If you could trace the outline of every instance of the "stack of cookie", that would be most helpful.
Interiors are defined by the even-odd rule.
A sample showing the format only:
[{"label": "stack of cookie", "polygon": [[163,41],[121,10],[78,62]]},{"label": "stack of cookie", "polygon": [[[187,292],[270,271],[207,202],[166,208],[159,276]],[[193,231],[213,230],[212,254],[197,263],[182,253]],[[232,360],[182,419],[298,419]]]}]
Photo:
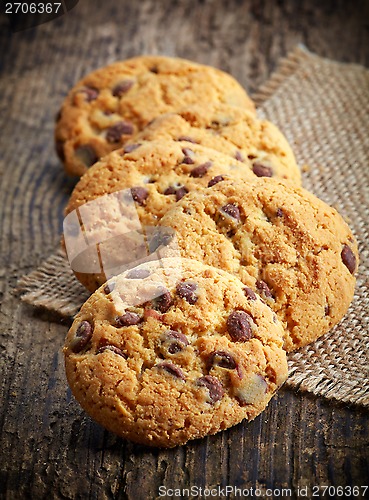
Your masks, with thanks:
[{"label": "stack of cookie", "polygon": [[357,245],[349,228],[338,212],[301,187],[301,176],[292,151],[284,136],[273,124],[256,116],[254,105],[240,85],[231,76],[216,69],[179,59],[145,56],[113,64],[88,75],[71,90],[59,114],[56,127],[56,149],[69,174],[81,176],[67,204],[64,243],[76,276],[93,294],[82,307],[69,331],[64,349],[68,381],[77,400],[96,421],[121,436],[147,445],[169,447],[219,431],[246,419],[255,419],[287,377],[286,353],[310,343],[331,329],[345,314],[353,296],[358,259]]}]

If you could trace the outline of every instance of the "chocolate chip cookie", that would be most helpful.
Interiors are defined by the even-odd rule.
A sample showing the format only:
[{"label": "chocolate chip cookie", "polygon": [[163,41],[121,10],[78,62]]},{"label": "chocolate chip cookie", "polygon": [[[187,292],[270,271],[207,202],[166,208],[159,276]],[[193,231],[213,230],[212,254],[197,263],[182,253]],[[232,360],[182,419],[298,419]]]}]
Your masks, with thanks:
[{"label": "chocolate chip cookie", "polygon": [[[71,265],[78,279],[92,292],[106,280],[107,276],[97,263],[102,260],[101,254],[109,255],[110,264],[114,261],[114,266],[106,265],[106,258],[104,267],[117,267],[118,263],[131,264],[133,260],[138,260],[147,254],[143,239],[138,235],[143,227],[155,225],[171,206],[189,192],[233,178],[253,180],[252,163],[247,159],[242,162],[209,148],[183,141],[177,141],[169,138],[145,143],[126,146],[107,155],[92,167],[80,180],[73,191],[66,209],[67,220],[65,235],[68,239],[67,248],[70,255],[71,241],[80,253],[79,262],[75,260]],[[80,251],[86,238],[92,247],[87,254]],[[72,226],[78,226],[71,236],[68,232],[71,217],[76,220]],[[129,232],[132,236],[130,240],[118,237]],[[137,237],[132,239],[134,231]]]},{"label": "chocolate chip cookie", "polygon": [[[75,398],[92,418],[107,429],[124,438],[151,446],[172,447],[185,443],[189,440],[216,433],[242,421],[254,419],[264,409],[275,392],[287,378],[286,354],[282,347],[283,328],[269,307],[235,277],[219,270],[191,260],[179,260],[163,259],[163,263],[146,263],[119,276],[96,291],[81,308],[67,336],[64,349],[67,378]],[[178,273],[178,265],[181,273],[180,280],[167,287],[167,275]],[[131,302],[130,297],[140,295],[144,303]],[[156,288],[156,293],[150,297],[146,290]]]},{"label": "chocolate chip cookie", "polygon": [[[236,181],[221,182],[210,188],[190,194],[170,210],[158,224],[175,231],[177,244],[183,256],[190,257],[225,270],[236,275],[272,308],[285,327],[284,348],[290,352],[313,341],[331,329],[344,316],[353,297],[358,259],[357,244],[348,226],[337,211],[305,190],[267,177],[251,183]],[[167,251],[170,255],[170,241],[166,240]]]},{"label": "chocolate chip cookie", "polygon": [[80,176],[102,156],[120,147],[137,132],[141,130],[154,118],[163,113],[174,111],[196,102],[203,102],[205,107],[213,102],[225,103],[244,107],[253,111],[254,105],[241,86],[230,75],[212,67],[177,58],[154,56],[141,56],[112,64],[91,73],[78,82],[69,93],[57,117],[55,136],[56,150],[68,174]]},{"label": "chocolate chip cookie", "polygon": [[301,185],[301,174],[290,146],[280,130],[269,121],[258,119],[256,115],[244,108],[222,104],[205,106],[195,105],[186,108],[174,113],[168,113],[157,118],[132,139],[137,142],[162,138],[186,139],[191,142],[201,144],[227,154],[240,161],[251,161],[254,174],[260,177],[266,176],[287,179],[297,185]]}]

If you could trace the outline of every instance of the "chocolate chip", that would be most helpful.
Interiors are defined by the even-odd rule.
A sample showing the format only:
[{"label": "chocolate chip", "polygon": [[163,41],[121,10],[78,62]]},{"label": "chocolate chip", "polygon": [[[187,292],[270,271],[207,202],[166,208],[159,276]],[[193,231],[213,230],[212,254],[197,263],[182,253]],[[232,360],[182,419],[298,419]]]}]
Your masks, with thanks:
[{"label": "chocolate chip", "polygon": [[272,177],[273,173],[273,171],[271,167],[258,163],[254,163],[253,166],[253,172],[256,176],[261,177]]},{"label": "chocolate chip", "polygon": [[256,288],[257,288],[258,292],[266,298],[273,298],[273,295],[270,289],[265,281],[261,280],[257,280],[255,284]]},{"label": "chocolate chip", "polygon": [[213,351],[209,356],[206,364],[208,369],[215,365],[216,366],[227,369],[234,369],[238,366],[232,355],[224,351]]},{"label": "chocolate chip", "polygon": [[87,144],[86,145],[82,145],[76,148],[75,151],[75,155],[85,166],[89,167],[91,166],[98,161],[98,157],[94,149],[91,145]]},{"label": "chocolate chip", "polygon": [[187,147],[183,147],[182,150],[182,151],[185,156],[194,157],[195,155],[194,151],[191,149]]},{"label": "chocolate chip", "polygon": [[113,282],[106,284],[104,288],[104,293],[107,295],[113,291],[115,287],[115,283]]},{"label": "chocolate chip", "polygon": [[153,309],[149,308],[144,310],[144,317],[145,321],[146,319],[151,317],[155,319],[156,320],[161,321],[163,320],[163,316],[159,313]]},{"label": "chocolate chip", "polygon": [[135,82],[132,80],[124,80],[120,82],[113,88],[112,93],[112,95],[116,97],[120,97],[124,94],[129,90],[131,89]]},{"label": "chocolate chip", "polygon": [[355,255],[349,246],[345,244],[341,252],[341,257],[344,264],[352,275],[355,272],[356,266],[356,259]]},{"label": "chocolate chip", "polygon": [[182,298],[186,300],[188,303],[192,305],[196,303],[198,299],[197,291],[199,286],[195,283],[191,282],[182,282],[177,285],[176,290],[177,294]]},{"label": "chocolate chip", "polygon": [[126,144],[123,149],[123,153],[129,153],[135,150],[141,146],[141,144]]},{"label": "chocolate chip", "polygon": [[133,200],[139,204],[139,205],[143,205],[145,201],[149,194],[148,190],[142,187],[133,187],[132,189],[131,187],[131,192]]},{"label": "chocolate chip", "polygon": [[250,322],[251,318],[246,312],[242,311],[233,311],[229,316],[227,320],[227,329],[230,336],[233,341],[238,342],[244,342],[252,338],[253,335]]},{"label": "chocolate chip", "polygon": [[180,341],[183,345],[187,346],[189,343],[189,342],[185,334],[182,333],[174,330],[168,330],[166,333],[169,337]]},{"label": "chocolate chip", "polygon": [[175,195],[176,193],[176,201],[178,201],[184,197],[189,191],[188,190],[185,186],[183,186],[177,189]]},{"label": "chocolate chip", "polygon": [[182,163],[187,164],[193,164],[195,163],[194,158],[195,154],[194,151],[189,148],[185,147],[181,149],[184,155],[185,155],[182,161]]},{"label": "chocolate chip", "polygon": [[240,221],[240,213],[239,209],[236,205],[232,204],[226,204],[219,210],[224,214],[225,214],[234,219],[238,221]]},{"label": "chocolate chip", "polygon": [[193,159],[189,156],[184,156],[183,160],[182,161],[183,164],[193,164],[195,163],[194,159]]},{"label": "chocolate chip", "polygon": [[174,230],[173,230],[158,228],[155,233],[154,233],[152,238],[149,243],[149,249],[150,253],[152,253],[156,251],[159,247],[164,246],[168,246],[172,240],[174,236]]},{"label": "chocolate chip", "polygon": [[277,208],[276,212],[276,216],[279,217],[283,217],[284,213],[282,209],[281,208]]},{"label": "chocolate chip", "polygon": [[184,141],[189,142],[194,144],[198,144],[198,142],[194,139],[188,136],[179,136],[177,139],[177,141]]},{"label": "chocolate chip", "polygon": [[162,313],[164,313],[169,309],[173,302],[170,292],[166,288],[162,287],[160,291],[163,292],[158,296],[152,300],[152,305],[154,309],[158,310]]},{"label": "chocolate chip", "polygon": [[183,350],[189,343],[187,337],[183,333],[176,331],[172,330],[168,330],[165,334],[166,338],[164,343],[169,344],[169,345],[167,349],[170,354],[174,354],[179,352]]},{"label": "chocolate chip", "polygon": [[84,94],[86,102],[90,102],[97,99],[97,98],[99,94],[99,90],[93,87],[86,87],[76,91],[76,93],[79,93]]},{"label": "chocolate chip", "polygon": [[87,321],[82,321],[78,327],[76,331],[75,336],[70,346],[71,350],[75,353],[78,353],[84,349],[92,337],[93,333],[93,328],[91,324]]},{"label": "chocolate chip", "polygon": [[108,128],[106,134],[106,138],[107,142],[112,143],[117,143],[121,140],[121,136],[124,135],[132,135],[134,131],[134,128],[132,124],[128,122],[122,121],[120,121]]},{"label": "chocolate chip", "polygon": [[205,387],[209,393],[210,402],[213,404],[220,400],[223,397],[224,391],[223,387],[220,381],[215,377],[208,375],[201,377],[197,380],[197,385]]},{"label": "chocolate chip", "polygon": [[199,178],[203,177],[208,171],[211,167],[212,166],[212,162],[210,161],[208,161],[204,163],[199,165],[193,169],[192,170],[190,174],[192,177]]},{"label": "chocolate chip", "polygon": [[250,300],[256,300],[257,298],[256,294],[254,292],[251,288],[247,287],[246,286],[243,290],[246,297]]},{"label": "chocolate chip", "polygon": [[137,313],[131,312],[127,312],[124,314],[116,318],[116,323],[118,327],[124,327],[129,326],[136,325],[141,322],[141,318]]},{"label": "chocolate chip", "polygon": [[147,269],[141,268],[137,268],[139,269],[134,269],[129,272],[126,276],[126,278],[131,279],[144,279],[150,275],[150,271]]},{"label": "chocolate chip", "polygon": [[326,316],[328,316],[330,313],[330,306],[327,304],[326,304],[324,309],[325,315]]},{"label": "chocolate chip", "polygon": [[105,345],[107,346],[100,347],[97,352],[96,354],[100,354],[106,351],[109,351],[122,357],[127,360],[127,356],[122,350],[115,346],[111,345]]},{"label": "chocolate chip", "polygon": [[155,65],[156,66],[152,66],[150,69],[149,67],[149,71],[155,74],[158,74],[159,72],[158,67]]},{"label": "chocolate chip", "polygon": [[168,348],[168,352],[171,354],[174,354],[180,352],[183,348],[183,346],[178,342],[172,342]]},{"label": "chocolate chip", "polygon": [[211,187],[220,182],[224,180],[224,177],[221,175],[217,175],[210,180],[208,184],[208,187]]},{"label": "chocolate chip", "polygon": [[175,194],[177,190],[176,189],[174,186],[169,186],[164,192],[163,194],[166,195],[170,195]]},{"label": "chocolate chip", "polygon": [[65,161],[65,157],[64,146],[65,142],[61,140],[56,140],[55,145],[56,152],[60,160],[63,162]]},{"label": "chocolate chip", "polygon": [[[176,195],[176,201],[178,201],[188,192],[187,188],[181,187],[182,188],[177,188],[173,186],[169,186],[164,192],[163,194],[166,195]],[[178,192],[178,196],[177,194]]]},{"label": "chocolate chip", "polygon": [[235,159],[241,162],[244,162],[245,160],[243,156],[240,151],[237,150],[234,156],[235,156]]},{"label": "chocolate chip", "polygon": [[172,376],[185,380],[185,376],[183,372],[180,367],[172,363],[165,361],[156,365],[158,368],[163,369],[172,375]]}]

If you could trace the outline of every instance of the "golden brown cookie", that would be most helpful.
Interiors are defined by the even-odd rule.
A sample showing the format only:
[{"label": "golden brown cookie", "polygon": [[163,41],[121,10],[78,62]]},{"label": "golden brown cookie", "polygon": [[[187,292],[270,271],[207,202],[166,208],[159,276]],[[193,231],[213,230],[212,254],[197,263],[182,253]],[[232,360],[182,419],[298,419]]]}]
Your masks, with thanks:
[{"label": "golden brown cookie", "polygon": [[57,118],[55,137],[57,152],[69,174],[80,176],[102,156],[120,147],[137,132],[141,130],[154,118],[161,114],[173,111],[197,102],[203,102],[205,106],[215,102],[231,104],[254,110],[254,105],[243,89],[233,77],[217,69],[182,59],[159,56],[142,56],[114,63],[91,73],[78,82],[69,93]]},{"label": "golden brown cookie", "polygon": [[260,177],[266,176],[289,180],[297,185],[301,185],[301,174],[292,150],[286,139],[279,129],[269,121],[258,119],[256,115],[245,108],[221,104],[205,106],[201,105],[194,105],[176,112],[161,115],[132,138],[132,142],[140,142],[144,140],[153,140],[161,138],[185,139],[217,150],[241,161],[251,161],[253,172]]},{"label": "golden brown cookie", "polygon": [[[157,262],[144,264],[119,276],[96,291],[81,308],[67,336],[64,351],[67,377],[74,396],[93,419],[109,430],[126,439],[152,446],[173,447],[193,439],[216,433],[240,422],[244,419],[251,420],[263,411],[272,396],[287,378],[286,354],[282,347],[283,328],[269,307],[248,291],[236,277],[192,260],[164,260],[159,267]],[[180,266],[181,278],[168,288],[161,285],[169,273],[177,273]],[[146,302],[132,304],[129,297],[140,295]],[[156,295],[146,295],[147,290],[154,290],[156,285]]]},{"label": "golden brown cookie", "polygon": [[[240,162],[228,156],[197,144],[169,139],[162,139],[124,148],[113,152],[103,158],[97,163],[80,179],[73,192],[65,212],[75,219],[76,224],[81,224],[84,236],[93,248],[89,254],[83,253],[79,260],[83,259],[83,270],[90,259],[94,260],[90,272],[82,272],[77,260],[71,265],[78,279],[92,292],[108,278],[96,263],[103,260],[100,254],[109,252],[109,262],[129,264],[147,255],[143,240],[137,245],[137,240],[117,239],[117,236],[130,232],[139,232],[147,226],[154,226],[172,205],[187,193],[215,183],[225,179],[238,178],[252,181],[255,177],[250,160]],[[65,225],[69,243],[72,238],[68,233],[71,224]],[[77,243],[80,243],[81,235],[77,232]],[[116,192],[118,196],[107,196]],[[109,239],[112,243],[108,249]],[[104,244],[103,250],[100,243]]]},{"label": "golden brown cookie", "polygon": [[[344,316],[353,297],[358,259],[357,244],[348,226],[337,211],[305,190],[270,178],[263,178],[251,183],[236,181],[221,182],[210,188],[190,194],[170,210],[158,224],[174,230],[177,244],[183,256],[193,258],[235,274],[248,286],[258,293],[274,311],[285,327],[285,350],[290,351],[312,342],[332,328]],[[170,254],[170,241],[168,237],[166,241],[158,239],[156,248],[164,241]]]}]

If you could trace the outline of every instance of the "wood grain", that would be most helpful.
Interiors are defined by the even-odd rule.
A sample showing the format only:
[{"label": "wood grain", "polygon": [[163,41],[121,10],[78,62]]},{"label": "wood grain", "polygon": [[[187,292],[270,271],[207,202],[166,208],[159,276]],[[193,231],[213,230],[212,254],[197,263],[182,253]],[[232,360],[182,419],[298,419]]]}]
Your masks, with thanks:
[{"label": "wood grain", "polygon": [[6,499],[150,499],[159,497],[159,485],[168,488],[234,486],[241,488],[291,488],[291,498],[297,498],[297,487],[319,485],[364,485],[369,476],[369,448],[368,413],[356,408],[332,403],[303,394],[282,390],[264,413],[253,422],[239,425],[227,431],[174,450],[152,450],[120,440],[93,423],[72,398],[65,379],[61,348],[68,325],[42,311],[21,303],[15,292],[17,279],[38,265],[58,245],[63,210],[75,180],[65,178],[53,151],[53,119],[68,88],[86,72],[115,60],[143,53],[174,55],[217,66],[232,73],[251,93],[267,79],[281,57],[299,43],[326,57],[369,65],[369,18],[368,1],[269,1],[265,0],[227,1],[144,0],[140,2],[107,0],[103,2],[80,0],[79,5],[67,15],[34,29],[11,34],[4,18],[0,17],[0,171],[1,193],[0,232],[1,364],[0,369],[1,409],[0,497]]}]

